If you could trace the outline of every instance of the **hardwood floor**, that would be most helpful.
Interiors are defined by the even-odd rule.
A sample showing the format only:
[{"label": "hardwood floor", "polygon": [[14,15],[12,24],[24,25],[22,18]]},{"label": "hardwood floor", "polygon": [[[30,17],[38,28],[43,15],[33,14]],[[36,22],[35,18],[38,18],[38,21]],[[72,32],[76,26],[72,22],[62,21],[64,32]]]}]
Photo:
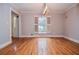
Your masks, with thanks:
[{"label": "hardwood floor", "polygon": [[0,54],[3,55],[79,55],[79,44],[64,38],[20,38],[18,39],[13,39],[13,43],[0,50]]}]

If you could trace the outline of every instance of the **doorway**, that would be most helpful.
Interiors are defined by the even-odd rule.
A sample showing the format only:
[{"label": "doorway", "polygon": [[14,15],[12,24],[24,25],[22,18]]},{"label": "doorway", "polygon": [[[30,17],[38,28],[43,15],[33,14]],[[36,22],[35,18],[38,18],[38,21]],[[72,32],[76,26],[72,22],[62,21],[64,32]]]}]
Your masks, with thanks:
[{"label": "doorway", "polygon": [[12,26],[11,24],[12,32],[12,36],[13,38],[18,37],[19,37],[19,15],[12,11],[11,14],[11,22]]}]

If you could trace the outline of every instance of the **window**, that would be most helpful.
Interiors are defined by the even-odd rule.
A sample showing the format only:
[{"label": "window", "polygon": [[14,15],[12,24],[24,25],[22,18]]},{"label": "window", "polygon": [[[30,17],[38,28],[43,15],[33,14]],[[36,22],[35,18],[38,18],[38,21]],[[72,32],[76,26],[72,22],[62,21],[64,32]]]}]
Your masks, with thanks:
[{"label": "window", "polygon": [[46,17],[45,16],[41,16],[40,18],[39,16],[38,23],[38,32],[41,33],[46,32]]},{"label": "window", "polygon": [[41,16],[39,17],[35,17],[35,32],[40,33],[46,33],[50,31],[50,30],[47,29],[50,28],[50,17]]}]

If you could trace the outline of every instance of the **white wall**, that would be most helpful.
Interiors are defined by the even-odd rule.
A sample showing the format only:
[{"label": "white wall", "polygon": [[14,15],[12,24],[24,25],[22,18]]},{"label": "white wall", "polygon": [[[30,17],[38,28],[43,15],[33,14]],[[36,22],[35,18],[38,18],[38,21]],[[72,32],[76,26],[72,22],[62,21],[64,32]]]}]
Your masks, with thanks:
[{"label": "white wall", "polygon": [[[53,13],[55,14],[50,14],[51,18],[51,28],[50,26],[51,30],[50,28],[51,31],[50,32],[54,35],[52,36],[57,36],[55,35],[59,36],[63,35],[63,20],[64,22],[63,14],[61,13],[55,13],[57,14]],[[22,21],[21,19],[22,23],[22,36],[26,36],[31,33],[34,33],[34,16],[38,16],[38,14],[24,13],[24,15],[23,13],[21,17]]]},{"label": "white wall", "polygon": [[53,34],[53,36],[63,36],[64,32],[64,24],[63,26],[64,22],[64,15],[61,13],[55,13],[50,16],[52,16],[51,21],[51,25],[52,23],[51,27],[52,31],[51,31]]},{"label": "white wall", "polygon": [[10,5],[6,3],[7,4],[0,4],[0,47],[1,49],[4,45],[5,47],[5,44],[11,43],[10,30]]},{"label": "white wall", "polygon": [[0,48],[2,48],[7,45],[11,43],[12,41],[11,37],[12,35],[11,29],[12,31],[11,27],[12,23],[11,25],[11,11],[13,11],[17,14],[19,15],[19,28],[18,26],[19,30],[19,36],[21,36],[21,16],[20,12],[14,9],[11,5],[12,4],[6,3],[0,3]]},{"label": "white wall", "polygon": [[33,27],[34,23],[34,14],[25,14],[27,13],[21,15],[21,17],[22,21],[21,19],[22,27],[21,25],[22,29],[22,36],[25,36],[31,33],[34,33],[34,25]]},{"label": "white wall", "polygon": [[72,38],[74,41],[78,41],[79,43],[79,6],[76,6],[70,9],[65,13],[66,17],[64,23],[65,21],[65,36]]}]

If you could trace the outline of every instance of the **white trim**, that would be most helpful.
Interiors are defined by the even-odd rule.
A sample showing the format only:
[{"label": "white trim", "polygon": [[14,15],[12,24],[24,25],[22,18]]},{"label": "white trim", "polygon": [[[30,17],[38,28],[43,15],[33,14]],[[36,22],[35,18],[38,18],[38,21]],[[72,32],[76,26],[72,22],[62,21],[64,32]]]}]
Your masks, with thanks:
[{"label": "white trim", "polygon": [[10,41],[9,41],[4,44],[0,45],[0,49],[4,48],[6,46],[12,43],[11,39]]},{"label": "white trim", "polygon": [[74,4],[72,5],[65,10],[65,14],[66,13],[73,8],[77,6],[77,4]]},{"label": "white trim", "polygon": [[79,43],[79,41],[76,39],[74,39],[70,37],[64,36],[64,38],[68,39],[77,43]]},{"label": "white trim", "polygon": [[19,37],[21,34],[21,25],[20,27],[21,23],[21,13],[14,8],[12,6],[10,9],[10,37],[12,37],[12,33],[11,29],[12,31],[11,24],[12,26],[11,21],[12,21],[11,18],[11,13],[12,11],[18,15],[19,17]]},{"label": "white trim", "polygon": [[44,35],[34,34],[36,35],[32,34],[34,35],[28,35],[18,36],[21,37],[63,37],[63,35]]},{"label": "white trim", "polygon": [[63,35],[54,35],[51,37],[63,37]]},{"label": "white trim", "polygon": [[10,10],[19,15],[21,15],[21,13],[14,8],[12,7],[11,6]]}]

